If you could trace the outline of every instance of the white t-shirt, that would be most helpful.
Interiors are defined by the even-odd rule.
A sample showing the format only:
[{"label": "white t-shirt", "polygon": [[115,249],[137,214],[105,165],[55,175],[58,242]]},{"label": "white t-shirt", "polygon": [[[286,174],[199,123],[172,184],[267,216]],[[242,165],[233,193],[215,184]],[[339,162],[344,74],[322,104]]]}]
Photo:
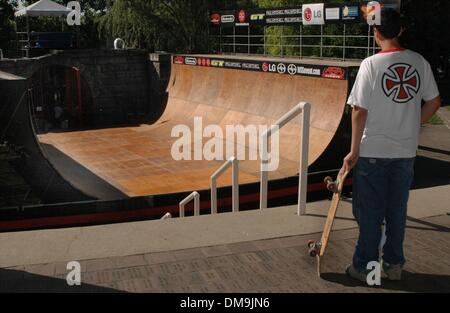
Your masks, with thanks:
[{"label": "white t-shirt", "polygon": [[368,118],[361,145],[360,156],[367,158],[385,158],[389,159],[406,158],[413,158],[417,156],[421,124],[421,110],[422,100],[429,101],[439,96],[439,91],[430,64],[419,54],[409,50],[385,51],[366,59],[362,63],[352,91],[348,101],[349,105],[363,108],[369,111]]}]

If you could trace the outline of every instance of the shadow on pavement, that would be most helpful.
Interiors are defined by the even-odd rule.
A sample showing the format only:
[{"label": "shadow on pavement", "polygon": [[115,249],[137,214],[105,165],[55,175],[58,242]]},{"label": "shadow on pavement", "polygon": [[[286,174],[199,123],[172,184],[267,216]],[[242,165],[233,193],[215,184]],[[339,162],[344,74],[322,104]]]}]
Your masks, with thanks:
[{"label": "shadow on pavement", "polygon": [[70,287],[67,283],[65,279],[61,279],[37,275],[21,271],[0,269],[0,293],[120,293],[122,292],[114,289],[101,287],[87,284],[83,284],[80,286]]},{"label": "shadow on pavement", "polygon": [[[402,282],[394,282],[383,280],[381,287],[374,287],[373,290],[375,292],[379,290],[398,292],[428,293],[448,293],[450,290],[450,276],[413,273],[406,271],[405,270]],[[371,288],[350,278],[346,274],[328,273],[321,276],[326,281],[342,285],[351,288]]]},{"label": "shadow on pavement", "polygon": [[450,185],[450,162],[447,162],[435,159],[419,156],[416,160],[415,173],[415,177],[413,185],[413,189],[422,189]]},{"label": "shadow on pavement", "polygon": [[407,226],[408,229],[413,229],[425,231],[434,231],[444,233],[450,233],[450,228],[448,227],[429,222],[422,220],[421,220],[408,216],[408,221],[419,225],[422,225],[423,227],[414,226],[410,225]]}]

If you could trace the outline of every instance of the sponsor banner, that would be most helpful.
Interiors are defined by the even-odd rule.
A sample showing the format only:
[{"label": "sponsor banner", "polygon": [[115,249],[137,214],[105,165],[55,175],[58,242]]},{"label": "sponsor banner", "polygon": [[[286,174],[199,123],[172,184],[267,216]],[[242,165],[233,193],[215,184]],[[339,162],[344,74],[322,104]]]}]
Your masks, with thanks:
[{"label": "sponsor banner", "polygon": [[361,19],[360,9],[360,5],[357,3],[353,3],[355,4],[344,4],[341,8],[341,17],[342,21],[347,22],[359,22]]},{"label": "sponsor banner", "polygon": [[332,23],[339,22],[341,19],[341,11],[340,7],[327,7],[325,10],[325,17],[326,23]]},{"label": "sponsor banner", "polygon": [[[233,11],[225,11],[221,12],[215,11],[210,14],[210,25],[225,27],[254,26],[297,25],[302,23],[305,25],[322,25],[326,23],[336,23],[340,21],[346,23],[367,23],[366,18],[369,12],[368,4],[371,0],[365,0],[358,2],[345,2],[342,4],[305,4],[302,6],[283,8],[259,9],[241,9]],[[401,5],[401,0],[379,0],[381,7],[388,7],[400,11]]]},{"label": "sponsor banner", "polygon": [[185,64],[185,58],[182,56],[175,56],[174,59],[174,64]]},{"label": "sponsor banner", "polygon": [[[184,60],[184,64],[187,65],[191,65],[196,66],[197,64],[197,58],[193,57],[185,57]],[[177,58],[176,56],[175,58]]]},{"label": "sponsor banner", "polygon": [[249,11],[244,9],[241,9],[237,11],[235,19],[235,26],[239,27],[242,26],[249,26],[250,24],[250,15]]},{"label": "sponsor banner", "polygon": [[[236,12],[234,11],[225,11],[218,13],[213,13],[215,14],[211,15],[211,19],[210,21],[213,26],[219,26],[227,28],[225,27],[234,27],[236,22]],[[216,25],[216,21],[220,16],[220,23]]]},{"label": "sponsor banner", "polygon": [[222,14],[219,12],[214,12],[210,14],[210,23],[214,26],[220,26],[221,24],[221,20]]},{"label": "sponsor banner", "polygon": [[307,4],[303,5],[303,24],[306,25],[324,25],[325,23],[325,19],[324,4],[322,3],[320,4]]},{"label": "sponsor banner", "polygon": [[291,7],[293,8],[277,9],[266,9],[265,14],[266,19],[265,22],[267,26],[277,25],[302,24],[302,7]]},{"label": "sponsor banner", "polygon": [[250,11],[250,24],[253,25],[258,25],[262,26],[266,25],[266,10],[262,9],[255,9]]},{"label": "sponsor banner", "polygon": [[336,66],[327,66],[284,62],[264,61],[258,61],[235,59],[226,59],[218,57],[205,57],[183,56],[173,56],[173,64],[182,64],[192,66],[212,67],[217,68],[232,69],[279,74],[284,75],[297,76],[320,77],[328,79],[347,80],[347,70],[348,69]]}]

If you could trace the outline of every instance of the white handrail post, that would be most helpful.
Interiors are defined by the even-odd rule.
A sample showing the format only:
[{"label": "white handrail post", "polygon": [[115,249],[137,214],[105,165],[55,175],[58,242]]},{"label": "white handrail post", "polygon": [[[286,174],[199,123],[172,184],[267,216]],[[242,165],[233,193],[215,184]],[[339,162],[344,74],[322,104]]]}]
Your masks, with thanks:
[{"label": "white handrail post", "polygon": [[239,160],[236,158],[234,158],[232,164],[232,182],[233,180],[232,187],[232,193],[233,193],[232,198],[233,206],[232,204],[232,209],[234,213],[238,213],[240,209],[239,206]]},{"label": "white handrail post", "polygon": [[266,166],[268,163],[268,140],[274,133],[279,131],[283,127],[300,114],[303,114],[302,122],[300,159],[299,178],[299,191],[298,214],[302,215],[306,214],[307,183],[309,159],[308,160],[309,152],[310,122],[311,108],[311,104],[305,102],[301,102],[278,121],[267,131],[261,136],[262,144],[261,179],[260,194],[260,209],[263,210],[268,208],[268,187],[269,173]]},{"label": "white handrail post", "polygon": [[267,209],[268,205],[268,185],[269,173],[266,166],[268,163],[268,143],[270,130],[262,135],[262,150],[261,173],[261,179],[260,185],[261,183],[260,189],[261,187],[260,194],[260,209],[263,210]]},{"label": "white handrail post", "polygon": [[303,113],[302,130],[301,139],[300,164],[299,183],[299,191],[298,214],[300,217],[306,214],[307,191],[308,181],[309,152],[310,126],[311,104],[307,103],[303,103]]},{"label": "white handrail post", "polygon": [[213,215],[217,214],[218,209],[217,198],[217,182],[215,179],[211,178],[211,214]]},{"label": "white handrail post", "polygon": [[194,214],[195,216],[199,216],[200,214],[200,195],[198,192],[194,192],[191,194],[181,202],[180,202],[179,206],[180,210],[180,218],[184,218],[185,216],[185,208],[187,204],[193,200],[194,200]]},{"label": "white handrail post", "polygon": [[236,157],[232,157],[217,170],[211,177],[211,214],[218,214],[217,191],[217,181],[220,176],[224,174],[228,168],[232,167],[232,208],[234,213],[239,212],[239,161]]}]

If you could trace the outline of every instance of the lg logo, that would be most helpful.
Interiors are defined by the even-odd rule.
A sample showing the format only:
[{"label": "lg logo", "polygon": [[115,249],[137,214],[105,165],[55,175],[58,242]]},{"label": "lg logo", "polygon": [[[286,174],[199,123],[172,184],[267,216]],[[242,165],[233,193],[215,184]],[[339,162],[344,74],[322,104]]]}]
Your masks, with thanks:
[{"label": "lg logo", "polygon": [[310,8],[306,8],[304,14],[304,19],[309,22],[310,21],[312,20],[312,10]]}]

